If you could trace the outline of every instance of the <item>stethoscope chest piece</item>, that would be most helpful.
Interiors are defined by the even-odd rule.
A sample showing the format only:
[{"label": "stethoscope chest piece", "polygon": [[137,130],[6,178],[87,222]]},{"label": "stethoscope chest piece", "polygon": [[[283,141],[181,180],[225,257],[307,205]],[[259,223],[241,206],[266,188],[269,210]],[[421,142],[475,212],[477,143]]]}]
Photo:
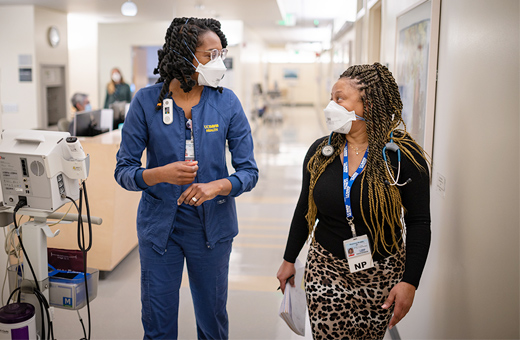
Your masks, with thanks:
[{"label": "stethoscope chest piece", "polygon": [[327,145],[323,147],[322,152],[323,156],[328,157],[330,157],[334,152],[334,147],[331,145]]},{"label": "stethoscope chest piece", "polygon": [[335,150],[331,143],[332,136],[334,132],[331,132],[328,139],[328,144],[322,148],[322,155],[326,157],[329,157],[333,155]]}]

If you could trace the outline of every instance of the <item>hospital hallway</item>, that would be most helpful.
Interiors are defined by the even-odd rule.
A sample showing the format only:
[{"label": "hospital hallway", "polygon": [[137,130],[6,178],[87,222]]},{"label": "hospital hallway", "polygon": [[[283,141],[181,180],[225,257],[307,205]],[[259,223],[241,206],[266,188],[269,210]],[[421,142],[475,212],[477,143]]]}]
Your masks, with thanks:
[{"label": "hospital hallway", "polygon": [[[175,143],[170,133],[184,125],[170,125],[168,100],[141,90],[159,81],[191,75],[193,66],[199,86],[210,81],[234,92],[250,122],[259,172],[256,187],[236,198],[239,234],[234,238],[230,259],[227,307],[230,340],[312,339],[308,317],[305,336],[296,335],[278,314],[283,298],[276,275],[282,261],[291,222],[301,188],[302,166],[307,150],[315,140],[328,134],[323,110],[329,105],[334,84],[344,72],[355,78],[375,69],[358,87],[364,92],[363,112],[367,114],[371,155],[369,168],[382,170],[362,193],[363,207],[395,221],[399,211],[386,203],[390,199],[410,213],[404,226],[408,253],[405,282],[417,282],[411,310],[383,340],[520,339],[520,0],[208,0],[186,1],[156,0],[0,0],[0,225],[2,292],[2,307],[9,307],[9,297],[20,280],[19,269],[33,261],[37,270],[23,278],[39,281],[52,307],[54,340],[144,339],[141,318],[141,273],[136,222],[141,196],[134,170],[140,155],[132,152],[144,142],[150,149],[139,166],[163,164],[164,141]],[[84,245],[76,225],[47,216],[52,213],[75,214],[88,203],[79,199],[79,186],[86,177],[90,215],[103,219],[102,225],[93,225],[87,264],[94,282],[90,313],[72,310],[85,302],[81,275],[58,282],[72,273],[46,272],[60,254],[77,254]],[[222,103],[204,102],[204,119],[195,124],[201,133],[193,141],[233,139],[236,122],[226,110],[236,104],[232,95]],[[180,290],[178,339],[197,339],[194,308],[186,268]],[[167,198],[161,194],[144,201],[154,208],[141,224],[146,239],[157,221],[168,221]],[[423,172],[416,181],[415,146],[395,132],[398,119],[428,159],[429,187]],[[329,199],[335,175],[329,167],[331,184],[322,176],[320,186]],[[196,147],[197,159],[207,164],[199,173],[202,182],[212,166]],[[10,242],[20,236],[28,246],[29,255]],[[53,267],[78,272],[73,260]],[[114,179],[120,147],[120,167],[130,171]],[[336,227],[325,224],[323,246]],[[306,243],[298,258],[304,264],[309,247]],[[37,315],[46,313],[33,295]],[[410,302],[411,288],[397,300]],[[121,138],[121,123],[126,124],[125,143]],[[0,340],[5,336],[0,310]],[[373,213],[370,227],[381,225]],[[235,173],[228,153],[228,173]],[[168,190],[164,182],[151,190]],[[221,217],[211,213],[206,215],[221,223]],[[219,99],[217,92],[209,88],[212,98]],[[180,148],[172,159],[182,159]],[[345,93],[344,100],[356,99]]]},{"label": "hospital hallway", "polygon": [[[324,135],[322,112],[310,107],[296,107],[282,106],[280,111],[266,112],[262,118],[250,119],[255,145],[255,156],[260,171],[258,184],[252,191],[237,198],[237,209],[239,220],[239,234],[234,241],[230,264],[228,306],[230,325],[230,339],[313,339],[308,328],[304,338],[294,334],[279,316],[278,312],[282,297],[276,274],[281,263],[291,219],[300,191],[303,159],[308,148],[315,139]],[[134,249],[112,272],[99,281],[97,298],[91,302],[92,339],[142,339],[143,333],[140,316],[140,269],[138,249]],[[179,318],[179,339],[196,339],[196,328],[192,301],[185,271],[182,285]],[[82,329],[76,313],[61,309],[56,309],[55,339],[79,339],[82,335]],[[307,248],[303,248],[299,258],[304,262]],[[85,307],[80,312],[85,323],[87,318]]]}]

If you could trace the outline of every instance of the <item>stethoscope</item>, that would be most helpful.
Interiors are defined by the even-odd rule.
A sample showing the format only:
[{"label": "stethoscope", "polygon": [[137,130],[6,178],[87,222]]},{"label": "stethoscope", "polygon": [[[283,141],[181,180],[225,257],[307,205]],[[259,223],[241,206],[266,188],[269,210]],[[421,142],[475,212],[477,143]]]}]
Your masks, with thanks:
[{"label": "stethoscope", "polygon": [[[401,161],[401,154],[399,146],[393,142],[393,130],[390,135],[390,142],[388,142],[382,150],[383,154],[383,158],[385,162],[386,168],[390,178],[392,179],[392,182],[385,180],[384,183],[391,186],[403,186],[412,182],[412,178],[408,178],[405,182],[400,184],[398,183],[400,175]],[[394,152],[397,152],[398,162],[398,169],[396,178],[393,178],[392,174],[388,165],[386,154],[387,149]]]},{"label": "stethoscope", "polygon": [[[412,182],[412,178],[408,178],[404,183],[398,183],[400,175],[401,161],[401,154],[399,146],[393,142],[393,130],[390,136],[390,142],[386,143],[386,144],[382,151],[387,171],[389,175],[392,180],[392,182],[385,180],[384,183],[391,186],[404,186]],[[398,169],[396,178],[394,178],[392,174],[388,165],[386,154],[386,150],[391,150],[389,151],[397,152],[398,162]],[[327,145],[323,147],[322,152],[322,156],[329,157],[333,155],[335,150],[331,143],[331,139],[334,132],[332,132],[329,136]]]},{"label": "stethoscope", "polygon": [[326,157],[331,157],[335,150],[334,148],[331,144],[331,139],[334,132],[331,132],[328,139],[328,143],[322,150],[322,155]]}]

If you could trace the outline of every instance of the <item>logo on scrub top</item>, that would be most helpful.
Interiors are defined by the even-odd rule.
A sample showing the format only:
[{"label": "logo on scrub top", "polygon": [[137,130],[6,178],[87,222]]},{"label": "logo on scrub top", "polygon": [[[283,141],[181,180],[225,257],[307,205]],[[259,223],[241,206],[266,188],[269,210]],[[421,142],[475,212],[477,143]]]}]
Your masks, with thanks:
[{"label": "logo on scrub top", "polygon": [[218,129],[219,125],[217,124],[212,124],[210,125],[204,125],[204,128],[206,132],[214,132],[218,131]]}]

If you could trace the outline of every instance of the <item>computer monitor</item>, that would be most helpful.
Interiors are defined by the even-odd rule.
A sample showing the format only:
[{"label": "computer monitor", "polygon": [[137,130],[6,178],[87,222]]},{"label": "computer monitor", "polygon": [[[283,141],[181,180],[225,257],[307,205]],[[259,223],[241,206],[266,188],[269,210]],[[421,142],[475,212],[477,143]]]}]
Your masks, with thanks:
[{"label": "computer monitor", "polygon": [[126,113],[126,106],[127,102],[125,101],[116,101],[109,105],[109,108],[113,109],[113,130],[118,129],[119,125],[120,124],[124,122]]},{"label": "computer monitor", "polygon": [[73,126],[72,132],[71,130],[71,135],[80,137],[81,136],[95,136],[107,131],[109,129],[102,129],[100,125],[101,119],[101,110],[94,110],[92,111],[85,111],[77,112],[74,117]]}]

